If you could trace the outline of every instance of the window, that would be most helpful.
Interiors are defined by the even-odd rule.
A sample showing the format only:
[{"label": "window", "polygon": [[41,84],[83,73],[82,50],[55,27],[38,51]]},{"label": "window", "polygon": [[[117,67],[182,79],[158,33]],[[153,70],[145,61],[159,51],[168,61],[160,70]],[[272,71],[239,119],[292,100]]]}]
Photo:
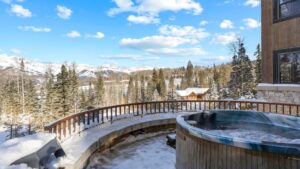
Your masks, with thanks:
[{"label": "window", "polygon": [[274,81],[277,83],[300,84],[300,49],[296,50],[291,50],[288,52],[275,52],[274,61],[275,61],[274,68],[275,77]]},{"label": "window", "polygon": [[288,19],[298,16],[300,16],[300,0],[274,0],[274,20],[277,21]]}]

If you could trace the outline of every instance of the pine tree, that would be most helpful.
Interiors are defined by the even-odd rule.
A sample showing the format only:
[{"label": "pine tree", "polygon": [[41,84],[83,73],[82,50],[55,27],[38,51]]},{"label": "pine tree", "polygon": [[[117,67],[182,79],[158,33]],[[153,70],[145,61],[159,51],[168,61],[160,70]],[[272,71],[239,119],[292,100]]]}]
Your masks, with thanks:
[{"label": "pine tree", "polygon": [[76,70],[76,64],[72,64],[72,66],[69,70],[69,74],[70,90],[70,98],[71,110],[73,113],[77,113],[78,102],[79,98],[79,94],[78,87],[79,87],[78,80],[78,76]]},{"label": "pine tree", "polygon": [[95,86],[96,102],[97,106],[99,107],[103,105],[103,104],[102,101],[103,103],[105,89],[104,88],[104,82],[103,77],[100,72],[97,75],[97,80]]},{"label": "pine tree", "polygon": [[232,61],[232,71],[230,75],[230,80],[228,85],[229,87],[229,92],[230,90],[229,96],[233,98],[238,98],[240,94],[240,88],[239,84],[240,79],[239,68],[239,64],[238,60],[237,55],[234,55]]},{"label": "pine tree", "polygon": [[138,78],[138,76],[136,76],[134,83],[134,102],[137,103],[140,101],[140,97],[141,97],[139,85]]},{"label": "pine tree", "polygon": [[241,43],[240,46],[239,54],[240,58],[240,63],[241,63],[240,67],[241,75],[241,92],[242,96],[248,95],[252,95],[254,86],[254,81],[252,71],[252,64],[248,56],[247,54],[246,56],[246,50],[243,43]]},{"label": "pine tree", "polygon": [[147,95],[146,100],[149,101],[153,101],[154,99],[154,92],[156,89],[156,87],[154,83],[153,85],[153,81],[149,81],[147,84],[147,89],[146,94],[147,92],[146,97]]},{"label": "pine tree", "polygon": [[228,85],[230,90],[230,96],[234,98],[238,98],[242,96],[248,95],[252,95],[253,87],[254,87],[252,69],[252,64],[249,58],[246,54],[246,50],[243,43],[241,39],[240,38],[238,42],[237,43],[233,45],[233,51],[235,52],[233,57],[232,66],[232,71],[230,76],[230,80]]},{"label": "pine tree", "polygon": [[141,101],[144,102],[147,100],[147,95],[145,83],[145,76],[141,76],[141,85],[140,89],[141,93]]},{"label": "pine tree", "polygon": [[169,80],[168,90],[171,91],[169,90],[175,89],[175,85],[174,78],[172,75]]},{"label": "pine tree", "polygon": [[214,63],[213,68],[213,80],[215,84],[217,87],[217,91],[221,90],[220,89],[220,85],[219,80],[220,80],[220,76],[219,72],[216,67]]},{"label": "pine tree", "polygon": [[46,98],[45,107],[47,112],[53,116],[55,112],[55,97],[57,97],[57,94],[55,88],[54,76],[52,72],[51,68],[49,65],[45,74],[45,86]]},{"label": "pine tree", "polygon": [[159,94],[159,96],[163,99],[165,99],[167,92],[165,81],[163,69],[160,69],[159,71],[159,75],[157,85],[157,90]]},{"label": "pine tree", "polygon": [[187,67],[186,73],[185,75],[187,87],[193,87],[194,85],[194,69],[193,65],[191,61],[189,61]]},{"label": "pine tree", "polygon": [[90,79],[89,84],[89,86],[87,100],[88,98],[87,103],[88,108],[94,107],[95,103],[95,102],[94,87],[91,81]]},{"label": "pine tree", "polygon": [[256,83],[261,83],[262,81],[262,62],[261,51],[259,43],[257,46],[256,52],[254,54],[256,57],[256,65],[255,69],[256,77]]},{"label": "pine tree", "polygon": [[31,81],[30,79],[27,87],[27,91],[25,96],[26,100],[25,104],[26,110],[29,114],[37,114],[39,109],[38,104],[38,98],[37,93],[32,80]]},{"label": "pine tree", "polygon": [[219,95],[217,87],[217,85],[214,79],[212,79],[211,82],[210,92],[209,96],[210,100],[218,100],[219,99]]},{"label": "pine tree", "polygon": [[133,103],[134,99],[134,92],[135,94],[134,85],[134,81],[133,77],[130,77],[130,78],[127,91],[127,97],[126,102],[129,103]]},{"label": "pine tree", "polygon": [[86,110],[88,106],[87,99],[86,101],[86,96],[84,90],[81,90],[80,99],[80,109],[82,110]]},{"label": "pine tree", "polygon": [[55,89],[57,93],[57,97],[55,101],[56,109],[58,112],[59,113],[58,116],[65,116],[69,113],[71,108],[70,97],[70,84],[68,71],[65,65],[62,65],[61,70],[61,71],[57,76],[57,81],[55,85]]}]

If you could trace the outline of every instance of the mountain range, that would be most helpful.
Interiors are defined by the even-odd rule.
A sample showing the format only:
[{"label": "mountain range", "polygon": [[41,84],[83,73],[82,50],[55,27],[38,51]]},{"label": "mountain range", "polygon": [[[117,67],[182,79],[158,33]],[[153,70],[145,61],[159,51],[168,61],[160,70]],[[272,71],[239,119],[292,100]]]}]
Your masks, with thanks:
[{"label": "mountain range", "polygon": [[[133,72],[145,70],[150,70],[153,68],[151,67],[141,67],[123,68],[113,65],[106,64],[98,67],[92,65],[82,64],[76,64],[76,67],[79,77],[96,77],[96,73],[98,72],[102,72],[104,76],[108,76],[112,74],[113,73],[124,73],[129,74]],[[25,72],[30,75],[35,76],[40,76],[44,75],[47,69],[50,66],[54,74],[58,74],[62,65],[62,63],[44,63],[23,58],[25,67]],[[19,56],[14,55],[0,54],[0,71],[17,71],[20,69],[21,57]],[[69,66],[71,66],[71,64],[67,63],[65,63]]]}]

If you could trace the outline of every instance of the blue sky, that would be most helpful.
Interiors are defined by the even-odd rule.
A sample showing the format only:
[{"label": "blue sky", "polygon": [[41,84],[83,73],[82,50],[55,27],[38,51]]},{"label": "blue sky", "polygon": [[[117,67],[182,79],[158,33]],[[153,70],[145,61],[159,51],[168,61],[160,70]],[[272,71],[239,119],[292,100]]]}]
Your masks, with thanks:
[{"label": "blue sky", "polygon": [[0,44],[1,54],[14,55],[20,55],[26,58],[48,63],[49,62],[73,62],[98,66],[105,64],[111,64],[123,67],[141,67],[145,66],[164,67],[174,67],[186,65],[188,59],[198,65],[212,65],[230,61],[231,57],[228,45],[240,36],[244,38],[249,56],[252,57],[257,44],[261,42],[260,14],[260,0],[88,0],[49,0],[45,1],[37,0],[0,0]]}]

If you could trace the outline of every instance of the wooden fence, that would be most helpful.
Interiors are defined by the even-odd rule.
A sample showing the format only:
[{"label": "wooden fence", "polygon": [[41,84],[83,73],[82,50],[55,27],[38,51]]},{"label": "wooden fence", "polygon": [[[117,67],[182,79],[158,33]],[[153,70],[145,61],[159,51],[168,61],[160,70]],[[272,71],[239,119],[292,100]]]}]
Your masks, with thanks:
[{"label": "wooden fence", "polygon": [[263,112],[270,112],[274,113],[290,115],[295,116],[300,116],[300,105],[295,104],[275,103],[262,102],[242,101],[211,100],[178,100],[174,101],[159,101],[139,103],[126,104],[104,107],[86,111],[68,116],[65,117],[49,124],[44,127],[44,130],[52,133],[56,133],[59,140],[62,141],[68,138],[74,134],[82,131],[94,126],[103,124],[107,122],[111,123],[115,120],[122,118],[137,116],[143,116],[148,114],[167,113],[187,112],[191,112],[205,110],[223,109],[228,110],[251,110]]}]

